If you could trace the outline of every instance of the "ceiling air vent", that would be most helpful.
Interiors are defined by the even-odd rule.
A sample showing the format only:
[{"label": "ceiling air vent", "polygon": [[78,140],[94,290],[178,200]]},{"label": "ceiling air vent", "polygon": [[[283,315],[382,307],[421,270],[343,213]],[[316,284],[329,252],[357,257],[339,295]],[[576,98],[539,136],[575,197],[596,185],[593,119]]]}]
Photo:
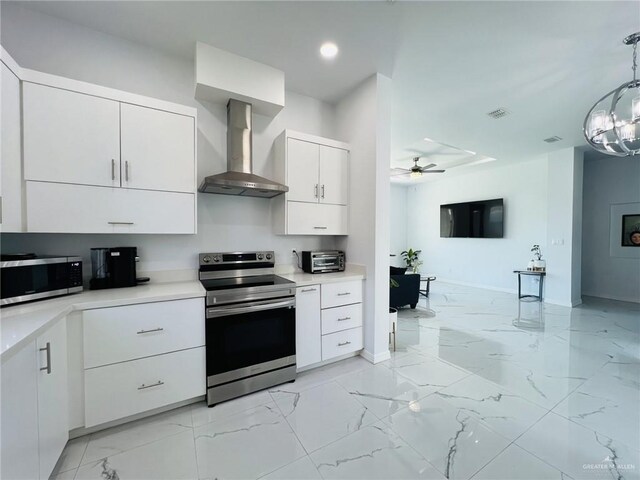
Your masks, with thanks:
[{"label": "ceiling air vent", "polygon": [[563,139],[562,138],[557,136],[553,136],[551,137],[545,138],[544,141],[548,143],[554,143],[559,141]]},{"label": "ceiling air vent", "polygon": [[502,118],[510,113],[509,111],[503,108],[498,108],[486,114],[493,119],[498,119]]}]

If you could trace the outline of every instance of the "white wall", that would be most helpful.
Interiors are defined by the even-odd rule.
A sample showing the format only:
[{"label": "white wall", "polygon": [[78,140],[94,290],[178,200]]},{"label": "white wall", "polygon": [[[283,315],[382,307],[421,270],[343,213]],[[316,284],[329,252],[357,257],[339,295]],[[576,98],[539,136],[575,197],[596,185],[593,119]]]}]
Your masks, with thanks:
[{"label": "white wall", "polygon": [[[407,246],[422,250],[422,272],[435,275],[441,280],[514,292],[517,288],[517,281],[513,270],[525,268],[531,257],[530,249],[533,244],[540,244],[544,256],[547,248],[547,159],[545,155],[510,165],[432,181],[408,188],[407,206],[420,206],[420,215],[407,215]],[[505,209],[504,238],[498,239],[440,238],[440,205],[468,201],[483,200],[503,197]]]},{"label": "white wall", "polygon": [[[53,17],[27,10],[18,5],[2,3],[1,43],[21,66],[140,94],[198,107],[198,181],[208,175],[226,170],[226,112],[224,106],[204,104],[194,100],[194,67],[191,61],[169,56],[142,45],[130,42]],[[38,253],[76,253],[85,256],[87,273],[90,247],[126,245],[138,246],[141,258],[140,271],[197,269],[197,253],[207,251],[275,249],[278,263],[293,263],[291,249],[335,248],[335,240],[330,238],[276,236],[271,233],[269,200],[198,194],[198,234],[190,236],[140,235],[80,235],[2,234],[2,251],[34,251]],[[272,172],[271,150],[275,137],[287,128],[322,136],[334,137],[335,108],[329,104],[290,92],[286,92],[286,108],[275,118],[254,115],[254,171],[259,175],[270,177]]]},{"label": "white wall", "polygon": [[633,203],[640,202],[640,162],[635,158],[621,158],[608,156],[607,157],[585,159],[584,166],[583,218],[582,237],[583,241],[582,256],[582,294],[587,295],[629,301],[640,302],[640,258],[627,258],[610,256],[610,207],[614,204]]},{"label": "white wall", "polygon": [[408,248],[407,239],[407,223],[409,220],[407,213],[407,187],[403,185],[391,184],[390,193],[390,253],[396,256],[390,258],[391,265],[398,266],[404,266],[405,264],[400,255],[400,253]]},{"label": "white wall", "polygon": [[391,81],[380,75],[374,75],[360,85],[336,106],[336,128],[342,138],[351,144],[352,150],[350,160],[350,235],[338,241],[339,248],[345,250],[349,261],[366,266],[367,278],[365,285],[364,320],[364,356],[375,363],[389,357],[388,345],[389,269],[389,206],[390,187],[388,177],[390,150],[390,127]]}]

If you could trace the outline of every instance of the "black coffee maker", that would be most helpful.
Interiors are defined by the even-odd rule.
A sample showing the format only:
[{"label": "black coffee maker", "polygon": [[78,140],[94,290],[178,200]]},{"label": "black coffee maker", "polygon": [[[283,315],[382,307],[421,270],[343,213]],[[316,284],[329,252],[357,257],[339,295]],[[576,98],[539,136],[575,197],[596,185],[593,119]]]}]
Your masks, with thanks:
[{"label": "black coffee maker", "polygon": [[138,260],[136,247],[117,247],[113,248],[91,248],[92,274],[92,278],[90,281],[90,289],[94,290],[98,289],[131,287],[137,285],[138,281],[136,277],[136,263]]}]

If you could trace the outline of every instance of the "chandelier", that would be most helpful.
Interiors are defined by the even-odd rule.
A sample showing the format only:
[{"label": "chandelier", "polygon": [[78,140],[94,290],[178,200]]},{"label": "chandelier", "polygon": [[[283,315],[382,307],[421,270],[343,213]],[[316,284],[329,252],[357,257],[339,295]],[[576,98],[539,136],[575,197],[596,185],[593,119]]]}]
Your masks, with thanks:
[{"label": "chandelier", "polygon": [[583,127],[583,132],[586,139],[593,148],[608,155],[623,156],[629,156],[640,154],[640,81],[636,77],[637,61],[637,48],[640,41],[640,31],[626,37],[623,42],[627,45],[633,45],[633,59],[632,63],[633,81],[624,83],[614,90],[608,93],[595,103],[586,116]]}]

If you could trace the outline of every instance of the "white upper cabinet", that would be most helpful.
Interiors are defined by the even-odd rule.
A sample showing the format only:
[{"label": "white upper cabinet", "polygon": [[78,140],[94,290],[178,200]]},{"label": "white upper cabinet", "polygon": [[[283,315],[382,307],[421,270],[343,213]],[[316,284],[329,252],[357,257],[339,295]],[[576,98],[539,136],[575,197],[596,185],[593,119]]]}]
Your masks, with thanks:
[{"label": "white upper cabinet", "polygon": [[24,231],[22,190],[22,170],[21,166],[22,156],[21,144],[22,140],[21,125],[21,111],[20,80],[4,63],[0,62],[1,72],[1,92],[0,149],[1,176],[0,185],[1,189],[0,194],[2,198],[0,221],[2,232],[19,232]]},{"label": "white upper cabinet", "polygon": [[287,141],[288,157],[287,168],[287,184],[289,188],[286,198],[290,201],[311,202],[316,203],[318,200],[318,178],[320,154],[320,146],[317,144],[290,138]]},{"label": "white upper cabinet", "polygon": [[349,157],[349,146],[342,142],[306,134],[286,130],[275,142],[275,180],[286,184],[290,188],[287,193],[272,200],[274,230],[279,234],[294,235],[348,235]]},{"label": "white upper cabinet", "polygon": [[122,168],[121,179],[123,187],[143,189],[185,192],[193,192],[195,187],[194,138],[194,118],[145,107],[122,103],[121,108],[121,142]]},{"label": "white upper cabinet", "polygon": [[325,146],[320,146],[319,179],[319,198],[320,203],[341,205],[347,205],[348,201],[348,151],[342,149]]},{"label": "white upper cabinet", "polygon": [[120,186],[120,103],[115,101],[56,88],[25,82],[23,86],[24,144],[24,171],[26,180],[33,180],[103,186]]},{"label": "white upper cabinet", "polygon": [[[27,232],[90,233],[122,233],[195,234],[197,229],[196,182],[196,128],[197,110],[193,108],[30,70],[21,72],[23,121],[22,125],[24,181],[20,179],[20,199],[24,194],[26,214],[20,215]],[[5,119],[5,105],[1,108]]]}]

